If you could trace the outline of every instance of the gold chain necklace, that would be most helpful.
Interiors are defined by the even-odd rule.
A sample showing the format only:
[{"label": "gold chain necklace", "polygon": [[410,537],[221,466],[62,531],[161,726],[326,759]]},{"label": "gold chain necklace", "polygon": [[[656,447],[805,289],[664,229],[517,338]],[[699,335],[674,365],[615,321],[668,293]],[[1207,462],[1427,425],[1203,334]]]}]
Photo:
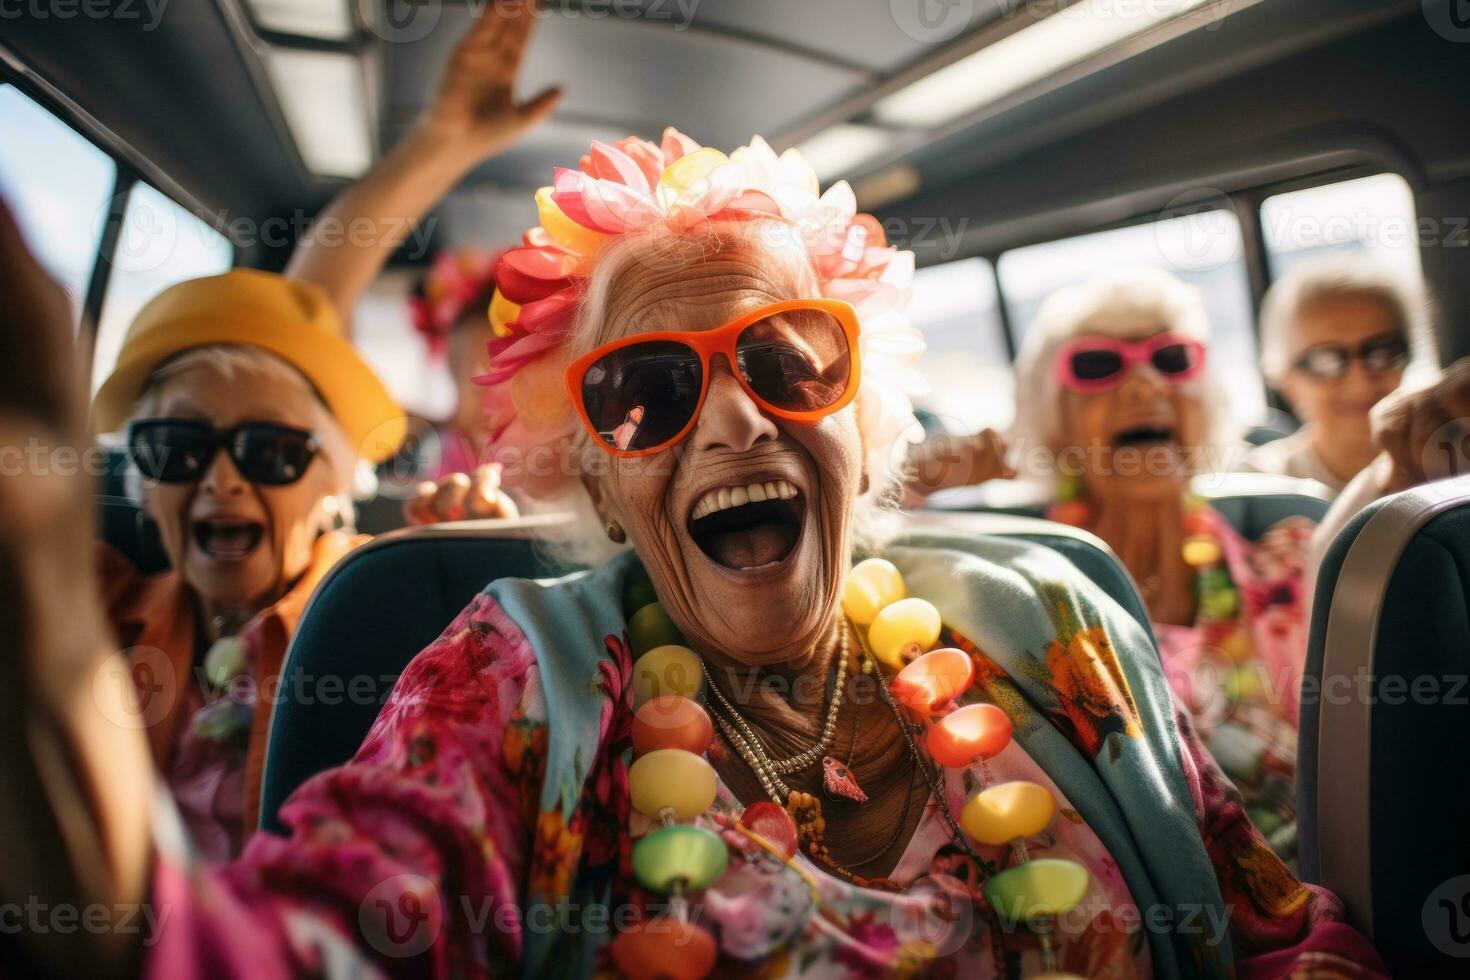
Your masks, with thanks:
[{"label": "gold chain necklace", "polygon": [[707,687],[712,691],[722,710],[716,713],[716,719],[724,735],[756,773],[770,796],[773,789],[779,790],[782,798],[789,796],[790,790],[780,777],[794,774],[808,769],[828,753],[836,731],[836,725],[846,683],[850,651],[848,626],[844,617],[839,624],[839,649],[834,688],[820,737],[813,746],[787,759],[772,759],[763,743],[745,720],[714,683],[707,666],[703,668]]}]

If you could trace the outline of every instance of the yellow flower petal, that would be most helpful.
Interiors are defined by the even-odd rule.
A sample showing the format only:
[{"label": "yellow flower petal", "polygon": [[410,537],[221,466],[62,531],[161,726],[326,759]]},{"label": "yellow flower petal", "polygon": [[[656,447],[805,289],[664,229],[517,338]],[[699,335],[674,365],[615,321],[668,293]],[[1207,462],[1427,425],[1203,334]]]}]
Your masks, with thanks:
[{"label": "yellow flower petal", "polygon": [[498,337],[506,337],[512,333],[508,325],[518,318],[521,309],[520,305],[508,300],[497,289],[493,294],[488,310],[488,314],[494,334]]},{"label": "yellow flower petal", "polygon": [[555,243],[579,255],[589,256],[595,255],[611,240],[612,236],[586,227],[572,220],[559,208],[552,197],[553,187],[547,186],[537,190],[535,197],[540,225]]},{"label": "yellow flower petal", "polygon": [[720,151],[710,147],[704,147],[682,157],[664,171],[659,180],[660,190],[667,187],[676,195],[681,194],[718,167],[729,161],[728,157]]}]

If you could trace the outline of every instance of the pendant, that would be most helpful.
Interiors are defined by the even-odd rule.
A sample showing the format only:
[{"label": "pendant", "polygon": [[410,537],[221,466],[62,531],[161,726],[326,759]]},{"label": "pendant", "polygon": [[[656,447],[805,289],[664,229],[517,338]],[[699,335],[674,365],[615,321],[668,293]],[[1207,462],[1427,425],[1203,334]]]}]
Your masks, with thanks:
[{"label": "pendant", "polygon": [[845,799],[858,803],[865,803],[868,798],[856,781],[850,769],[829,755],[823,757],[823,778],[825,790],[829,796],[835,799]]}]

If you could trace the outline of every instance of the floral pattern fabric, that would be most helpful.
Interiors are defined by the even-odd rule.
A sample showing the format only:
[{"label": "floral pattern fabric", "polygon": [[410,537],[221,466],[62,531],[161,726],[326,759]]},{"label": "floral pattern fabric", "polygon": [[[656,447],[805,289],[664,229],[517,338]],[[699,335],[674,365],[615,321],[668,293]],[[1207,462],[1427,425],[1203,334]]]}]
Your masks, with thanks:
[{"label": "floral pattern fabric", "polygon": [[[495,583],[408,666],[354,760],[305,783],[281,809],[290,838],[257,834],[235,864],[215,870],[162,842],[154,897],[179,909],[149,953],[148,973],[159,976],[332,974],[592,976],[611,969],[606,940],[656,899],[630,885],[634,822],[628,799],[631,655],[616,607],[626,559],[556,583]],[[1033,856],[1067,855],[1089,867],[1094,883],[1078,917],[1059,924],[1060,967],[1088,976],[1380,976],[1371,946],[1343,925],[1338,902],[1295,881],[1246,819],[1239,797],[1171,703],[1150,647],[1065,564],[1027,551],[970,557],[968,576],[954,573],[967,556],[916,548],[893,554],[915,592],[945,579],[955,588],[989,580],[987,620],[942,604],[949,640],[970,651],[981,673],[971,697],[995,702],[1012,717],[1016,741],[975,775],[986,780],[1030,778],[1052,790],[1063,810],[1051,833],[1028,843]],[[1036,971],[1037,942],[1022,929],[1007,928],[979,895],[984,880],[1015,859],[1008,849],[980,849],[978,863],[956,847],[933,800],[892,875],[896,892],[854,887],[799,859],[806,877],[736,852],[727,872],[695,905],[721,946],[720,972],[741,976],[862,977],[906,974],[1017,977]],[[1185,923],[1148,923],[1159,907],[1198,912],[1200,938],[1184,937]],[[965,799],[964,775],[950,772],[943,789],[954,811]],[[727,823],[738,806],[724,789],[706,821]],[[601,631],[601,643],[555,645],[549,637],[583,638]],[[1098,798],[1098,787],[1126,785],[1128,797]],[[1047,642],[1012,642],[1034,634]]]},{"label": "floral pattern fabric", "polygon": [[1216,511],[1205,509],[1204,513],[1221,545],[1228,571],[1241,598],[1240,617],[1249,643],[1237,651],[1211,644],[1206,625],[1154,624],[1165,671],[1180,702],[1188,709],[1206,746],[1243,795],[1248,814],[1283,858],[1294,860],[1296,849],[1295,790],[1299,696],[1306,646],[1304,577],[1314,525],[1304,518],[1289,518],[1272,527],[1255,543],[1245,541]]}]

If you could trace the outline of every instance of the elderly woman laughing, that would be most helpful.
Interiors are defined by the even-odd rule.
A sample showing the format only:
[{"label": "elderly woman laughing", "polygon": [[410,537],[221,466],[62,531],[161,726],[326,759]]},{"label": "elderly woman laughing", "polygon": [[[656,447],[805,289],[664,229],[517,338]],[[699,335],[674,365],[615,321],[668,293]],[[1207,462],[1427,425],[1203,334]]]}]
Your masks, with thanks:
[{"label": "elderly woman laughing", "polygon": [[[124,782],[128,732],[98,738],[95,647],[73,630],[36,631],[46,641],[7,649],[35,693],[6,709],[76,746],[71,754],[27,756],[11,741],[5,770],[53,789],[4,824],[9,879],[63,901],[85,887],[63,870],[106,859],[111,902],[151,897],[175,912],[144,952],[149,968],[172,975],[252,971],[661,976],[743,975],[1186,976],[1376,975],[1374,951],[1340,919],[1336,899],[1296,882],[1245,817],[1240,800],[1177,712],[1148,634],[1051,551],[996,540],[932,537],[893,544],[893,500],[910,409],[901,384],[921,342],[902,320],[911,258],[889,247],[842,182],[822,194],[805,161],[756,141],[728,156],[668,130],[659,145],[636,138],[600,145],[536,196],[541,222],[502,260],[490,372],[497,439],[528,447],[561,443],[576,469],[540,479],[538,490],[578,504],[589,518],[574,548],[613,553],[596,568],[556,582],[494,581],[408,667],[354,760],[303,785],[281,811],[291,836],[256,835],[239,861],[220,872],[193,868],[168,831],[167,805],[154,807],[152,842],[137,816],[146,781]],[[20,847],[18,829],[68,817],[66,788],[94,784],[82,832]],[[48,565],[23,561],[25,540],[7,539],[13,562],[44,590]],[[31,759],[76,758],[63,778]],[[35,953],[67,954],[33,936]]]}]

